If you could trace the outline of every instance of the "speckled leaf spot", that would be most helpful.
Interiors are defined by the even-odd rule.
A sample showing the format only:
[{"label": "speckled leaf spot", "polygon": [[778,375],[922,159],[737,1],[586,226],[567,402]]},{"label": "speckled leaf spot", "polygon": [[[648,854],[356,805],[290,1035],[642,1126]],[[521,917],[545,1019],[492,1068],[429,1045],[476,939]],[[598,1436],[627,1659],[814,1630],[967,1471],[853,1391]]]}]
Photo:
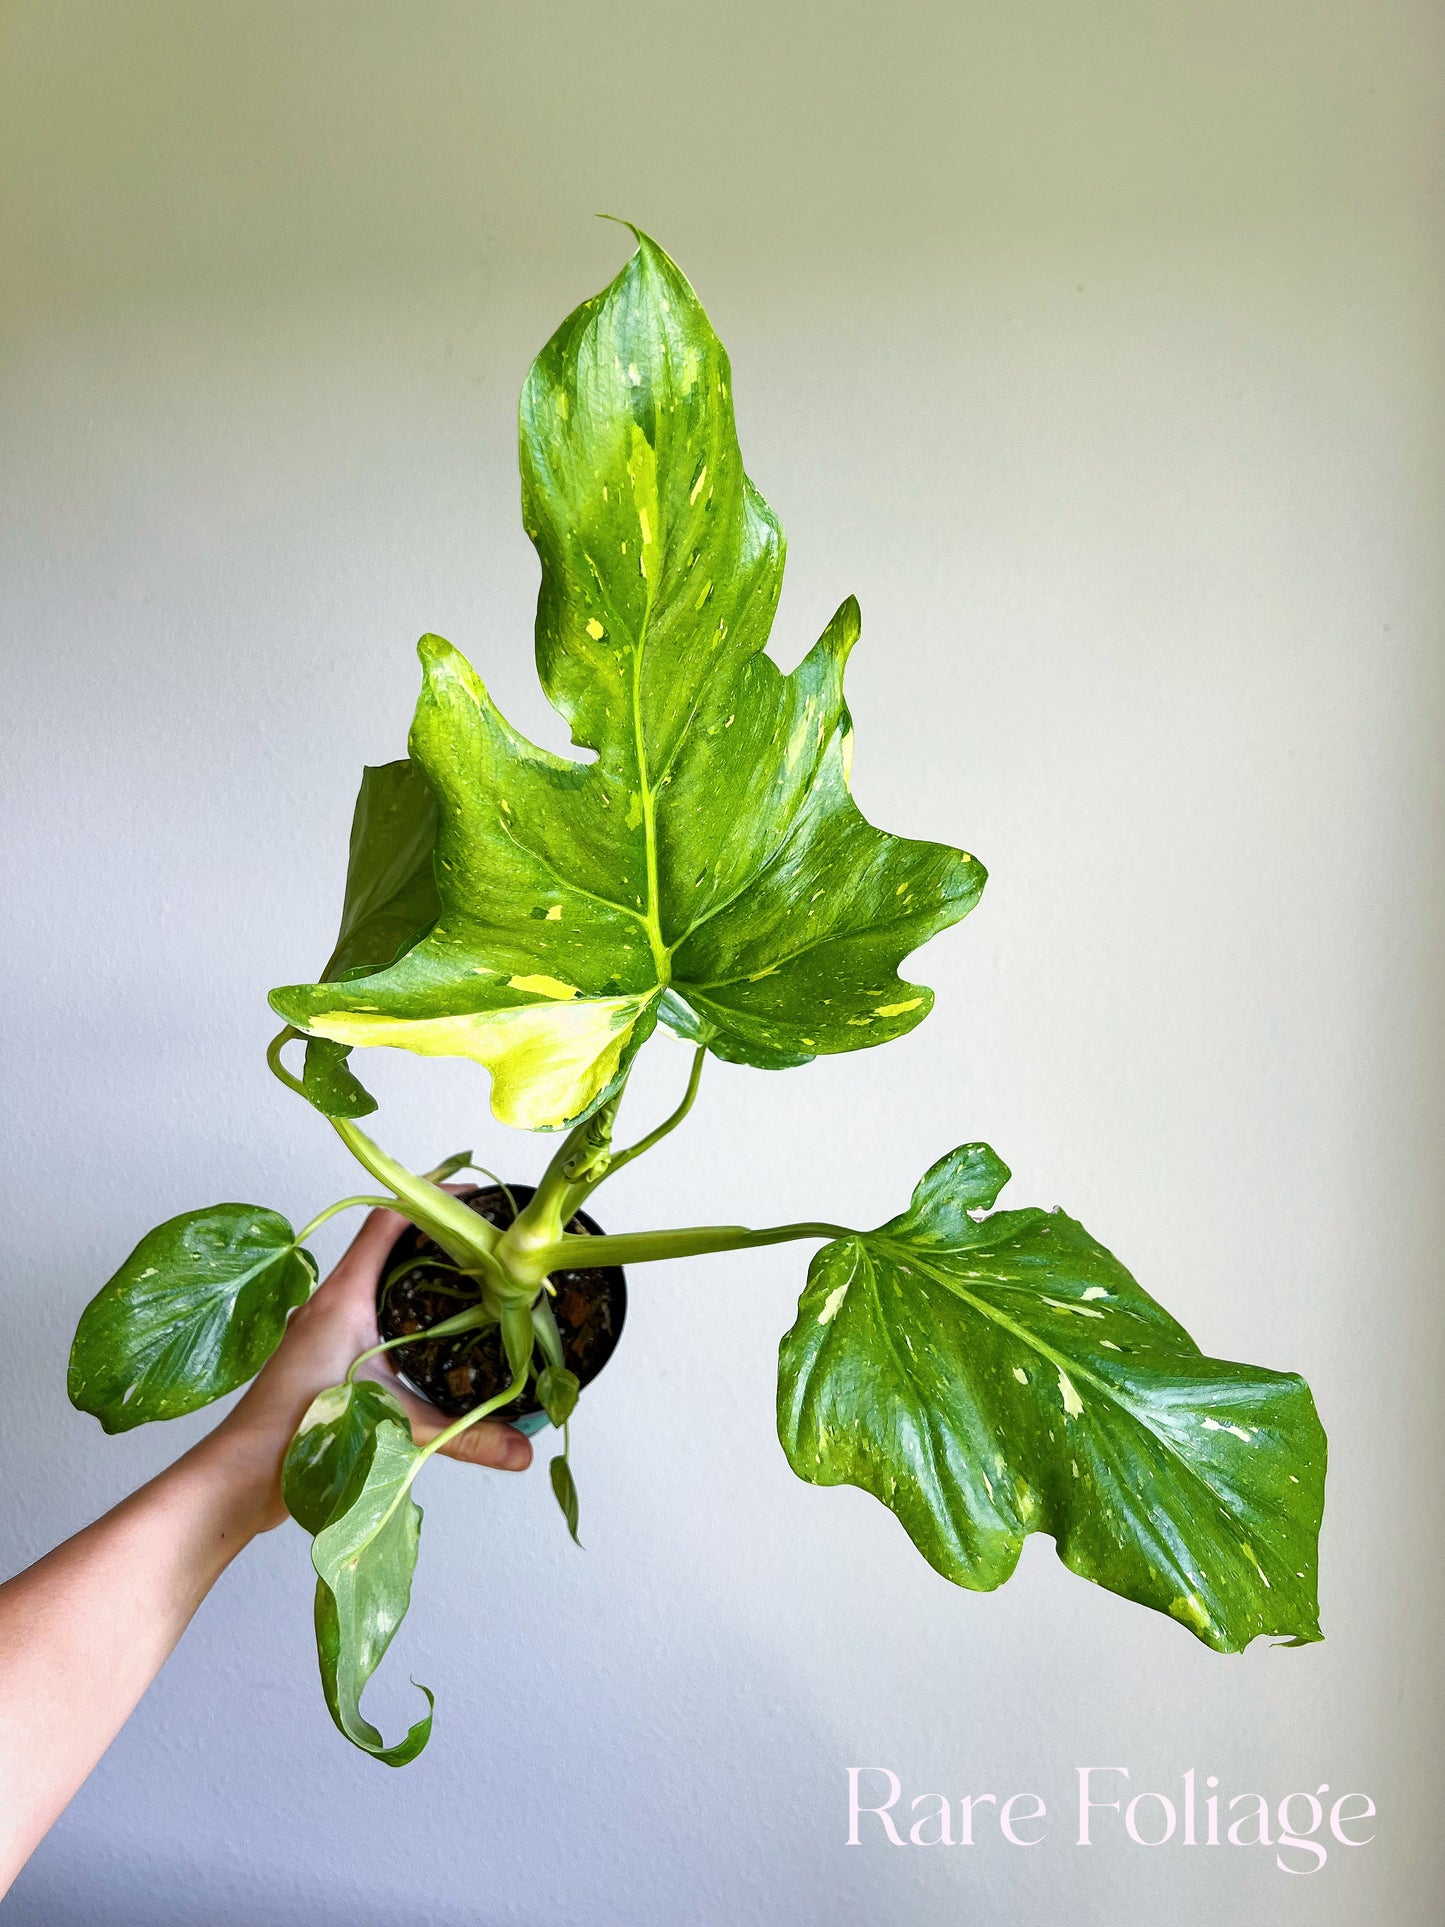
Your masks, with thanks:
[{"label": "speckled leaf spot", "polygon": [[927,1016],[932,992],[898,976],[904,957],[973,907],[985,882],[982,865],[959,850],[887,835],[867,824],[848,791],[853,734],[842,679],[860,622],[850,598],[797,669],[785,676],[764,652],[781,584],[784,544],[777,522],[744,473],[735,430],[728,359],[687,281],[659,246],[639,234],[636,253],[614,281],[566,321],[535,362],[521,398],[520,433],[524,523],[543,564],[535,635],[540,682],[590,763],[546,754],[510,729],[469,662],[438,636],[422,639],[423,684],[409,751],[437,801],[437,923],[399,962],[362,979],[281,989],[271,1000],[292,1025],[344,1045],[379,1044],[476,1059],[491,1071],[493,1111],[506,1123],[545,1130],[575,1121],[612,1092],[658,1020],[727,1059],[774,1069],[891,1040]]},{"label": "speckled leaf spot", "polygon": [[108,1434],[125,1431],[143,1423],[183,1416],[232,1391],[255,1375],[279,1342],[291,1311],[306,1301],[316,1283],[317,1269],[311,1252],[298,1247],[291,1226],[280,1214],[254,1205],[226,1203],[182,1214],[151,1230],[84,1310],[72,1345],[67,1390],[75,1407],[97,1417]]},{"label": "speckled leaf spot", "polygon": [[780,1346],[779,1435],[795,1472],[817,1485],[856,1484],[885,1502],[939,1573],[973,1590],[993,1590],[1011,1576],[1028,1532],[1050,1533],[1071,1571],[1174,1618],[1216,1651],[1238,1651],[1261,1633],[1318,1640],[1317,1543],[1323,1506],[1326,1440],[1303,1379],[1204,1356],[1186,1333],[1079,1224],[1059,1211],[989,1211],[1009,1172],[986,1145],[968,1145],[938,1162],[920,1183],[908,1210],[874,1232],[833,1241],[815,1255],[795,1324]]}]

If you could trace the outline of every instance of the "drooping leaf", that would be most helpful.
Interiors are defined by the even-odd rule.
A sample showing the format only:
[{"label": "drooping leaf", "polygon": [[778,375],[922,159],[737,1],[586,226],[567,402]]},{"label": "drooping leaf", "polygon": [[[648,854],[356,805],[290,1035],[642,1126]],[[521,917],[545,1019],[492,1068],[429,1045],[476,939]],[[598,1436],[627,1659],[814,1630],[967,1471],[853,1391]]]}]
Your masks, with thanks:
[{"label": "drooping leaf", "polygon": [[[416,765],[408,757],[385,765],[365,767],[353,814],[345,895],[337,941],[321,977],[324,982],[344,981],[384,969],[408,951],[435,924],[441,908],[432,867],[437,828],[435,797]],[[305,1096],[327,1116],[353,1118],[376,1111],[376,1102],[347,1065],[351,1047],[320,1036],[308,1041],[302,1082]]]},{"label": "drooping leaf", "polygon": [[780,1437],[795,1472],[816,1484],[856,1483],[890,1506],[931,1565],[958,1584],[989,1591],[1011,1576],[1027,1533],[1049,1532],[1071,1571],[1174,1617],[1214,1649],[1238,1651],[1259,1633],[1318,1639],[1317,1548],[1327,1445],[1307,1386],[1301,1378],[1210,1358],[1083,1227],[1062,1213],[1017,1209],[984,1216],[1009,1172],[986,1146],[969,1145],[937,1163],[918,1186],[908,1210],[876,1231],[833,1241],[815,1255],[795,1325],[781,1343],[778,1408]]},{"label": "drooping leaf", "polygon": [[772,1068],[890,1040],[926,1016],[932,993],[897,974],[907,954],[972,908],[985,880],[982,866],[963,852],[887,835],[866,823],[848,789],[853,731],[841,685],[860,619],[850,598],[799,667],[785,676],[764,652],[781,581],[784,542],[773,516],[744,474],[735,431],[728,360],[685,278],[659,247],[644,236],[624,272],[565,322],[531,370],[520,408],[524,521],[542,560],[536,658],[545,692],[596,762],[579,763],[538,750],[505,723],[469,662],[437,636],[421,641],[424,680],[409,749],[439,802],[436,876],[442,907],[435,929],[389,969],[342,984],[298,985],[272,993],[274,1007],[296,1026],[337,1041],[470,1056],[489,1068],[496,1116],[524,1128],[558,1128],[607,1098],[659,1017],[725,1058]]},{"label": "drooping leaf", "polygon": [[364,1378],[325,1389],[313,1400],[287,1450],[282,1469],[282,1496],[292,1517],[313,1536],[321,1532],[330,1521],[378,1424],[388,1421],[405,1426],[409,1422],[397,1398],[385,1385]]},{"label": "drooping leaf", "polygon": [[318,1273],[312,1254],[297,1247],[291,1226],[276,1212],[247,1204],[223,1204],[177,1216],[150,1231],[82,1313],[69,1358],[68,1392],[73,1405],[98,1417],[108,1434],[192,1412],[250,1380],[276,1348],[290,1311],[308,1299]]},{"label": "drooping leaf", "polygon": [[312,1558],[318,1577],[315,1605],[316,1635],[325,1696],[334,1721],[346,1738],[385,1764],[400,1767],[421,1752],[431,1733],[433,1695],[423,1686],[429,1710],[391,1747],[360,1711],[361,1695],[385,1654],[409,1606],[423,1512],[410,1497],[410,1484],[419,1455],[406,1425],[386,1420],[376,1425],[365,1442],[330,1523],[313,1539]]},{"label": "drooping leaf", "polygon": [[303,1094],[326,1116],[352,1118],[370,1114],[378,1108],[375,1098],[366,1090],[349,1066],[350,1047],[321,1037],[307,1039],[302,1080]]},{"label": "drooping leaf", "polygon": [[580,1384],[576,1375],[567,1367],[548,1364],[537,1379],[536,1395],[552,1425],[559,1428],[565,1424],[575,1410],[580,1391]]},{"label": "drooping leaf", "polygon": [[578,1535],[579,1517],[579,1501],[574,1479],[566,1453],[554,1457],[550,1462],[550,1480],[554,1496],[564,1516],[572,1542],[581,1549],[581,1542]]}]

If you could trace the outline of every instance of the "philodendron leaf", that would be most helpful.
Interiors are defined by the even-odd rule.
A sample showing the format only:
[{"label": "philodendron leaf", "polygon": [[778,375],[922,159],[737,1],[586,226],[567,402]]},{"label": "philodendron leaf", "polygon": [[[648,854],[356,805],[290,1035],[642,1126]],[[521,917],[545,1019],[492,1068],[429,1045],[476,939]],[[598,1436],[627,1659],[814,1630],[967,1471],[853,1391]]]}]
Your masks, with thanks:
[{"label": "philodendron leaf", "polygon": [[568,319],[534,364],[520,405],[524,520],[542,561],[536,654],[543,689],[595,762],[576,762],[540,751],[506,724],[469,662],[435,635],[420,643],[424,680],[409,747],[439,803],[436,874],[442,909],[434,930],[390,968],[359,980],[279,989],[271,1001],[292,1025],[346,1044],[382,1044],[475,1058],[491,1070],[493,1111],[514,1126],[558,1128],[606,1099],[658,1018],[727,1059],[774,1068],[886,1041],[913,1028],[929,1011],[931,992],[898,976],[902,959],[973,906],[985,880],[981,864],[956,849],[889,836],[866,823],[848,789],[853,730],[843,694],[843,667],[860,631],[856,603],[845,602],[812,652],[787,676],[763,653],[780,587],[784,543],[775,519],[744,474],[735,431],[728,360],[685,278],[657,244],[644,237],[619,277]]},{"label": "philodendron leaf", "polygon": [[[441,910],[432,867],[436,833],[436,803],[427,781],[409,758],[364,768],[353,816],[343,911],[336,943],[321,978],[325,982],[347,981],[386,968],[406,953],[435,923]],[[350,1046],[319,1036],[308,1041],[302,1083],[305,1096],[327,1116],[355,1118],[376,1111],[376,1102],[348,1067]]]},{"label": "philodendron leaf", "polygon": [[407,1426],[406,1414],[395,1395],[381,1383],[365,1378],[325,1389],[313,1400],[288,1448],[282,1468],[282,1496],[289,1512],[310,1534],[317,1535],[328,1525],[378,1425],[387,1421]]},{"label": "philodendron leaf", "polygon": [[935,1569],[963,1586],[990,1591],[1012,1575],[1026,1533],[1049,1532],[1071,1571],[1174,1617],[1217,1651],[1239,1651],[1260,1633],[1318,1639],[1316,1565],[1327,1443],[1303,1379],[1208,1357],[1082,1226],[1058,1211],[1012,1210],[985,1216],[1009,1172],[986,1146],[969,1145],[937,1163],[918,1186],[909,1209],[876,1231],[835,1240],[815,1255],[795,1325],[781,1343],[779,1433],[794,1471],[816,1484],[856,1483],[890,1506]]},{"label": "philodendron leaf", "polygon": [[576,1407],[581,1385],[577,1377],[568,1367],[548,1364],[537,1378],[536,1395],[552,1425],[559,1428],[566,1424]]},{"label": "philodendron leaf", "polygon": [[581,1549],[581,1542],[578,1535],[579,1519],[579,1504],[577,1490],[567,1454],[554,1456],[550,1463],[550,1479],[553,1493],[562,1512],[572,1541]]},{"label": "philodendron leaf", "polygon": [[376,1100],[363,1086],[349,1067],[350,1047],[321,1037],[307,1039],[302,1080],[303,1094],[326,1116],[353,1118],[370,1114],[378,1108]]},{"label": "philodendron leaf", "polygon": [[436,800],[420,769],[407,757],[385,765],[365,767],[353,814],[344,902],[336,944],[322,975],[327,982],[381,970],[396,961],[435,923],[441,911],[433,864],[437,822]]},{"label": "philodendron leaf", "polygon": [[70,1355],[68,1389],[73,1405],[96,1416],[109,1434],[194,1411],[252,1378],[280,1342],[289,1312],[309,1298],[318,1273],[311,1253],[297,1247],[291,1226],[278,1213],[247,1204],[223,1204],[178,1216],[151,1230],[82,1313]]},{"label": "philodendron leaf", "polygon": [[319,1577],[315,1603],[316,1636],[326,1702],[340,1731],[357,1746],[390,1767],[406,1764],[424,1748],[431,1731],[433,1695],[422,1686],[429,1708],[400,1741],[388,1747],[379,1731],[360,1714],[360,1699],[408,1609],[423,1514],[409,1494],[419,1454],[406,1424],[385,1420],[376,1425],[365,1442],[332,1519],[314,1539],[311,1559]]}]

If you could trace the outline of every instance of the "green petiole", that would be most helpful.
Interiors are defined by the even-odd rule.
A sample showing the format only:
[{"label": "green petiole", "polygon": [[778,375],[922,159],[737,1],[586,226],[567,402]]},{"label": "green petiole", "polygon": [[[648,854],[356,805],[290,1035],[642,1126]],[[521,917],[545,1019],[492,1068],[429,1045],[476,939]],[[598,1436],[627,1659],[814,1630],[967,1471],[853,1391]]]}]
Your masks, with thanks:
[{"label": "green petiole", "polygon": [[397,1202],[394,1196],[357,1195],[339,1201],[329,1206],[315,1216],[296,1236],[296,1245],[302,1245],[323,1225],[332,1217],[347,1209],[361,1207],[395,1209]]},{"label": "green petiole", "polygon": [[418,1332],[405,1334],[383,1342],[362,1352],[353,1362],[346,1375],[346,1383],[354,1383],[359,1370],[368,1360],[404,1345],[424,1342],[482,1328],[498,1321],[483,1307],[478,1305]]}]

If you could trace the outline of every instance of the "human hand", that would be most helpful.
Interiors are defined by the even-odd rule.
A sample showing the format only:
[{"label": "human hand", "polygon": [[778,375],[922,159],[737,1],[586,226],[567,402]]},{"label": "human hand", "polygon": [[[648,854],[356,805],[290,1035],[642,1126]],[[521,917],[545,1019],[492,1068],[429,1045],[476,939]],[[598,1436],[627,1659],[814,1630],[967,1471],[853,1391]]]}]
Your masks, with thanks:
[{"label": "human hand", "polygon": [[[374,1301],[383,1263],[405,1220],[394,1211],[374,1211],[338,1266],[292,1319],[275,1353],[228,1416],[201,1442],[102,1517],[0,1588],[0,1895],[119,1729],[224,1568],[256,1533],[278,1525],[286,1516],[279,1476],[289,1441],[316,1393],[342,1380],[358,1355],[378,1342]],[[454,1458],[510,1469],[524,1468],[533,1456],[527,1438],[501,1422],[481,1420],[445,1448]],[[421,1444],[444,1429],[440,1413],[402,1391],[383,1355],[362,1368],[397,1395]]]},{"label": "human hand", "polygon": [[[259,1513],[255,1530],[268,1530],[287,1516],[281,1496],[280,1474],[285,1452],[315,1394],[342,1381],[355,1358],[377,1343],[376,1295],[382,1264],[407,1220],[395,1211],[373,1210],[336,1267],[304,1306],[293,1314],[281,1343],[238,1403],[203,1446],[245,1467],[247,1477],[256,1481]],[[473,1425],[440,1450],[452,1458],[497,1469],[523,1470],[531,1463],[532,1449],[527,1437],[503,1422],[484,1420]],[[360,1372],[385,1384],[405,1409],[417,1444],[427,1444],[449,1423],[434,1407],[403,1390],[385,1354],[368,1361]]]}]

